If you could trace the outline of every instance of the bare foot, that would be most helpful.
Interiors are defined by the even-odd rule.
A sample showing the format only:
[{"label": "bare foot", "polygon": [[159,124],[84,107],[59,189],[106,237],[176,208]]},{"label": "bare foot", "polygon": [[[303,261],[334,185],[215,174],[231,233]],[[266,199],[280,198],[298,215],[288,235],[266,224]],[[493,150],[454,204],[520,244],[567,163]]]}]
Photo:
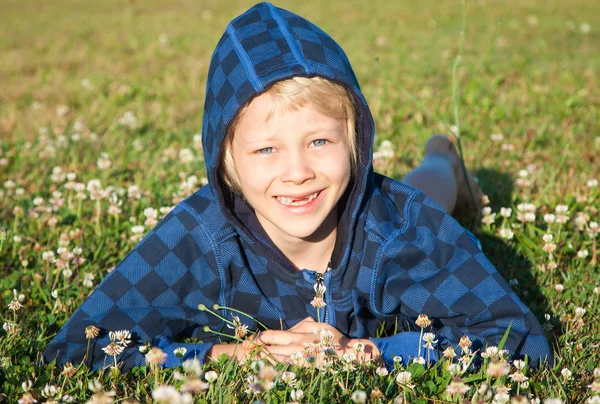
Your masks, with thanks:
[{"label": "bare foot", "polygon": [[463,214],[469,216],[477,214],[481,208],[484,195],[476,177],[467,170],[468,180],[475,199],[475,204],[473,203],[462,168],[460,157],[454,144],[448,137],[441,135],[433,135],[427,142],[425,148],[425,154],[433,154],[443,156],[449,161],[453,168],[457,184],[457,198],[455,207],[452,213]]}]

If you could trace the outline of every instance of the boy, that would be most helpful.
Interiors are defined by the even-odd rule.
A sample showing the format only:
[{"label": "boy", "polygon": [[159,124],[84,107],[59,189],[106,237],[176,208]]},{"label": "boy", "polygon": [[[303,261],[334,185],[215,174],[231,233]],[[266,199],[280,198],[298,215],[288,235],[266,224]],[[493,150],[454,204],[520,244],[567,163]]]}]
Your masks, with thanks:
[{"label": "boy", "polygon": [[[263,348],[257,353],[285,360],[314,340],[314,331],[331,330],[336,351],[340,355],[358,342],[364,343],[368,356],[391,365],[395,354],[406,364],[422,354],[421,326],[435,334],[436,345],[427,358],[435,362],[447,347],[458,349],[459,340],[466,334],[472,342],[471,351],[498,344],[510,324],[511,330],[505,347],[516,356],[529,355],[532,365],[552,356],[542,330],[534,315],[517,297],[480,250],[475,239],[449,215],[455,205],[468,203],[456,153],[448,139],[439,136],[429,139],[425,161],[401,183],[372,172],[372,154],[375,129],[371,114],[344,52],[328,35],[302,17],[262,2],[232,21],[217,45],[209,69],[203,121],[203,143],[209,184],[181,203],[148,234],[72,316],[45,351],[45,360],[78,363],[84,358],[95,369],[121,360],[125,369],[145,364],[138,347],[150,341],[168,354],[165,366],[174,367],[190,357],[215,358],[224,352],[244,362],[252,344],[222,345],[215,333],[234,333],[220,317],[198,308],[219,305],[216,314],[230,320],[237,309],[253,317],[239,316],[244,325],[255,331],[259,322],[270,328],[252,339]],[[131,330],[134,339],[121,341],[119,349],[104,350],[116,336],[108,331]],[[191,336],[204,342],[190,345],[175,341]],[[429,326],[416,319],[424,313],[434,321]],[[182,347],[188,351],[181,359],[174,355],[174,349]],[[437,203],[410,185],[418,186],[436,199]],[[385,337],[373,338],[384,323]],[[392,335],[397,323],[398,335]]]}]

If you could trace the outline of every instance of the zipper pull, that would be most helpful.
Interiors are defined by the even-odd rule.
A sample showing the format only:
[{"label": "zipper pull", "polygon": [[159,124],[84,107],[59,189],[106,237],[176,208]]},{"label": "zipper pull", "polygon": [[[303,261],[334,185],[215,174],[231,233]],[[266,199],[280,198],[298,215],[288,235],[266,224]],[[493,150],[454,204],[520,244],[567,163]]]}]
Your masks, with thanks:
[{"label": "zipper pull", "polygon": [[317,273],[316,278],[316,283],[314,287],[315,293],[316,291],[317,296],[322,298],[324,293],[326,289],[324,283],[324,275],[320,273]]}]

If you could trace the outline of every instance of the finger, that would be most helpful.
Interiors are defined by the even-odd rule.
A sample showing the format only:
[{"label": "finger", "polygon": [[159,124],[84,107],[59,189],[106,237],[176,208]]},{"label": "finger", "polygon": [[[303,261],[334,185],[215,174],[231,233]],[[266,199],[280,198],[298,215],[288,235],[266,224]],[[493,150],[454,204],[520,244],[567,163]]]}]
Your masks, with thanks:
[{"label": "finger", "polygon": [[238,364],[243,364],[250,361],[258,359],[265,359],[269,361],[272,365],[276,365],[279,361],[284,363],[289,360],[288,356],[284,354],[271,353],[264,351],[263,352],[264,348],[260,348],[262,349],[252,352],[248,352],[248,351],[238,354],[237,359]]},{"label": "finger", "polygon": [[313,323],[316,321],[311,317],[307,317],[302,320],[289,329],[288,331],[292,331],[308,323]]},{"label": "finger", "polygon": [[302,325],[303,324],[310,323],[314,323],[315,321],[315,319],[311,317],[307,317],[305,318],[304,318],[294,325],[290,330],[292,330],[297,327]]},{"label": "finger", "polygon": [[329,324],[313,321],[311,322],[306,322],[297,324],[297,327],[292,331],[298,333],[306,333],[304,334],[311,333],[316,334],[322,330],[331,330],[335,333],[336,329]]},{"label": "finger", "polygon": [[286,331],[272,330],[268,330],[263,332],[256,336],[254,342],[258,345],[287,345],[293,343],[297,343],[303,340],[304,338],[303,334],[299,334],[294,332]]}]

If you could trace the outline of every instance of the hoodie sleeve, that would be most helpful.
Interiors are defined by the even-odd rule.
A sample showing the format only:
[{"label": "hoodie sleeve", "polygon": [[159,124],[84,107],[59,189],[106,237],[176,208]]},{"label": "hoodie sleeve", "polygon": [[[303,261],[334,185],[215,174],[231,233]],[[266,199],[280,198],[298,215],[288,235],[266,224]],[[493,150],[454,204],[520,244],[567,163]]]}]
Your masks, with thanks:
[{"label": "hoodie sleeve", "polygon": [[[180,204],[162,220],[146,236],[101,283],[64,325],[43,353],[46,362],[56,361],[59,366],[69,362],[76,364],[84,362],[95,370],[114,364],[114,357],[105,353],[103,349],[111,343],[109,332],[123,330],[131,331],[132,339],[116,356],[117,362],[123,362],[123,369],[145,365],[145,359],[138,347],[148,344],[162,348],[168,355],[164,367],[178,366],[182,361],[174,356],[173,350],[180,346],[186,348],[187,352],[183,359],[191,357],[202,359],[215,341],[215,335],[202,329],[207,326],[218,332],[222,326],[222,322],[205,311],[197,310],[200,303],[210,308],[218,302],[221,285],[216,256],[216,244],[200,222]],[[188,337],[201,339],[203,343],[183,344],[175,341]],[[90,336],[92,326],[100,330],[96,337]]]},{"label": "hoodie sleeve", "polygon": [[[481,250],[479,241],[450,215],[423,194],[418,193],[409,207],[407,225],[384,249],[376,285],[380,292],[372,294],[372,305],[379,308],[379,314],[385,316],[395,315],[407,319],[406,330],[394,336],[372,339],[379,349],[387,365],[393,367],[393,356],[400,356],[404,364],[419,356],[434,363],[442,354],[443,350],[451,346],[459,356],[462,352],[458,342],[465,335],[472,341],[471,352],[482,351],[488,346],[498,346],[509,326],[510,330],[504,349],[508,350],[514,358],[521,358],[528,354],[530,366],[535,366],[541,361],[552,361],[552,354],[540,323],[528,307],[524,305]],[[414,324],[419,314],[426,314],[433,323],[423,331],[435,334],[433,350],[423,346],[426,342],[421,339],[420,328]]]}]

